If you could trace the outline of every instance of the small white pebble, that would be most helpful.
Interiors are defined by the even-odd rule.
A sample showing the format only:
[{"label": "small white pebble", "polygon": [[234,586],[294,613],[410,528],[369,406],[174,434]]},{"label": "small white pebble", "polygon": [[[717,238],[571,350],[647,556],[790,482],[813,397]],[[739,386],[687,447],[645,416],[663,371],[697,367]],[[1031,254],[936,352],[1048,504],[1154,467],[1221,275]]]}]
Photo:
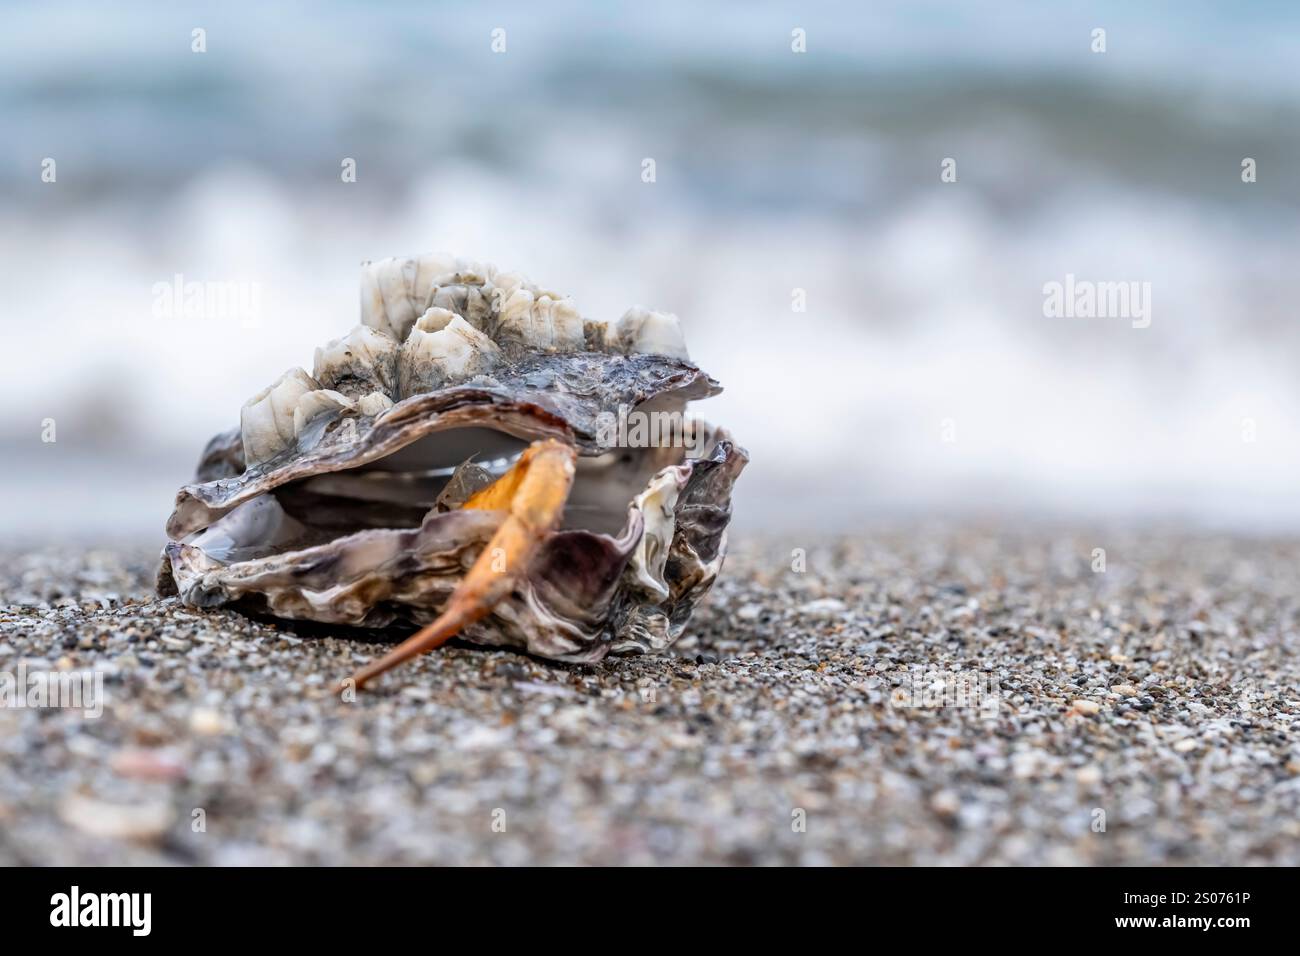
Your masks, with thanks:
[{"label": "small white pebble", "polygon": [[1087,715],[1096,715],[1100,710],[1100,705],[1094,701],[1083,699],[1077,699],[1072,702],[1073,711],[1077,713]]},{"label": "small white pebble", "polygon": [[933,795],[930,801],[931,809],[941,817],[953,817],[961,810],[960,800],[956,794],[949,790],[941,790]]},{"label": "small white pebble", "polygon": [[1177,742],[1173,745],[1173,749],[1179,753],[1187,753],[1197,748],[1197,741],[1193,738],[1187,738]]},{"label": "small white pebble", "polygon": [[799,613],[815,616],[831,616],[841,613],[847,609],[844,602],[835,598],[823,598],[808,602],[799,607]]},{"label": "small white pebble", "polygon": [[112,804],[78,794],[72,794],[59,805],[59,815],[64,822],[87,834],[98,837],[148,842],[161,839],[174,822],[173,809],[165,802],[134,804]]},{"label": "small white pebble", "polygon": [[221,714],[209,708],[197,708],[190,715],[189,724],[190,728],[194,733],[205,736],[213,736],[224,732],[226,727],[225,722]]}]

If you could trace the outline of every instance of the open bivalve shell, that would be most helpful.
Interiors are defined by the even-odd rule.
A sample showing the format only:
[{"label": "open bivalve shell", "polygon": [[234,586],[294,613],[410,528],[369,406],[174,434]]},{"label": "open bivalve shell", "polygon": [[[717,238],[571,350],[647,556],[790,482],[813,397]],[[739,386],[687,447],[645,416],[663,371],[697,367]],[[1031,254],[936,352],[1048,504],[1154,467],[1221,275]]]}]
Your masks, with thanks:
[{"label": "open bivalve shell", "polygon": [[493,268],[440,254],[365,263],[361,274],[361,325],[315,350],[311,373],[295,367],[243,404],[239,428],[213,438],[202,455],[195,481],[180,488],[170,520],[158,587],[196,608],[232,606],[256,613],[371,628],[393,626],[436,628],[482,644],[511,646],[554,659],[591,662],[611,653],[661,651],[680,635],[695,605],[712,585],[723,561],[732,485],[748,458],[724,431],[684,415],[688,402],[717,393],[720,387],[689,360],[676,316],[635,308],[612,324],[582,318],[570,299]]}]

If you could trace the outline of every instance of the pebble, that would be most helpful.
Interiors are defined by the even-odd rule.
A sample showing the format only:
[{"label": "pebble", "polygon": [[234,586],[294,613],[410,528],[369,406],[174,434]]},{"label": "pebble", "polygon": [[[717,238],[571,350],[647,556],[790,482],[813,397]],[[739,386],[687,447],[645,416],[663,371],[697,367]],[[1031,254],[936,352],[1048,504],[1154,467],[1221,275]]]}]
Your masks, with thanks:
[{"label": "pebble", "polygon": [[92,836],[127,841],[151,841],[161,839],[172,825],[174,814],[169,804],[158,802],[129,805],[115,804],[75,794],[60,803],[59,814],[62,820],[81,832]]},{"label": "pebble", "polygon": [[834,598],[822,598],[805,603],[798,608],[800,614],[821,617],[838,615],[846,610],[846,604],[841,600]]},{"label": "pebble", "polygon": [[224,733],[226,729],[226,721],[218,711],[208,708],[196,708],[191,713],[189,719],[189,727],[195,733],[202,736],[213,736]]},{"label": "pebble", "polygon": [[934,794],[930,801],[931,809],[941,817],[950,818],[955,817],[961,809],[961,802],[958,796],[950,790],[943,790]]},{"label": "pebble", "polygon": [[1078,783],[1084,786],[1092,786],[1101,782],[1103,778],[1101,768],[1095,765],[1088,765],[1078,769],[1075,776]]},{"label": "pebble", "polygon": [[185,777],[185,767],[175,754],[159,749],[128,748],[114,753],[110,760],[111,768],[121,776],[160,781],[176,781]]},{"label": "pebble", "polygon": [[517,682],[513,685],[515,689],[524,693],[534,695],[566,698],[575,696],[573,689],[559,684],[530,681],[528,682]]}]

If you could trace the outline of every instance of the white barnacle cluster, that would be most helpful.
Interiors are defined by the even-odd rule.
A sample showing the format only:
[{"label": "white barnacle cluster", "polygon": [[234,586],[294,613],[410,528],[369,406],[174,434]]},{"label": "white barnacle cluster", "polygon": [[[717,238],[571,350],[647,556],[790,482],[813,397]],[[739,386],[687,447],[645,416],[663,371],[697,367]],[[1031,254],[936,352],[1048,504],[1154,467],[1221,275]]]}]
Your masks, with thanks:
[{"label": "white barnacle cluster", "polygon": [[569,297],[534,285],[522,276],[442,253],[363,263],[361,277],[361,324],[346,335],[317,349],[312,374],[295,367],[245,403],[241,411],[241,427],[246,464],[262,463],[293,446],[310,421],[325,413],[378,416],[403,399],[484,376],[527,353],[567,353],[597,351],[618,354],[656,354],[687,361],[688,357],[677,316],[635,307],[611,324],[583,318]]}]

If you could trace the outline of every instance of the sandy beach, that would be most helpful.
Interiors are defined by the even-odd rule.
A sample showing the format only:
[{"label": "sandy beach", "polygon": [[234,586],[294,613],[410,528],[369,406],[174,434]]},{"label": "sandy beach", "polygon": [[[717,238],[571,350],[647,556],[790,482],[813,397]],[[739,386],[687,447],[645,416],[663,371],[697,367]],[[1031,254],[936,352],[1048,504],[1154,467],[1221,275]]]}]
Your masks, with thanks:
[{"label": "sandy beach", "polygon": [[102,672],[103,716],[67,709],[0,707],[0,864],[568,864],[1300,864],[1300,747],[1290,735],[1300,704],[1300,542],[1185,534],[918,527],[837,539],[795,540],[738,536],[723,578],[671,657],[611,659],[597,666],[567,666],[467,645],[452,646],[391,674],[352,703],[340,699],[336,682],[383,649],[374,637],[190,610],[152,594],[156,552],[149,547],[9,554],[0,559],[0,673]]}]

